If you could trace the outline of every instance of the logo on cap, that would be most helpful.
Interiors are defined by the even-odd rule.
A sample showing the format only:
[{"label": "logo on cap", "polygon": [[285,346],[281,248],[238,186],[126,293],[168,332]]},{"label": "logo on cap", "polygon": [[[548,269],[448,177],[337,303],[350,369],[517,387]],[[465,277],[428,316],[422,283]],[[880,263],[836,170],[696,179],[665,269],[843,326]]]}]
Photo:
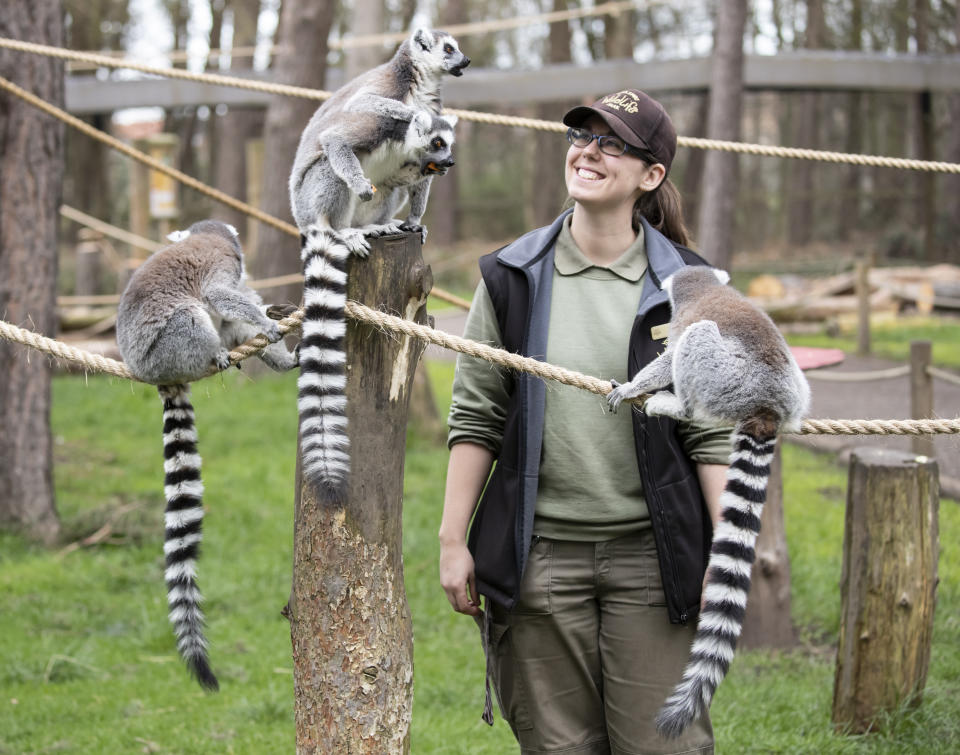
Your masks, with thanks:
[{"label": "logo on cap", "polygon": [[628,113],[635,114],[639,111],[639,96],[628,90],[621,90],[620,92],[606,96],[600,101],[604,106],[612,110],[618,111],[623,110]]}]

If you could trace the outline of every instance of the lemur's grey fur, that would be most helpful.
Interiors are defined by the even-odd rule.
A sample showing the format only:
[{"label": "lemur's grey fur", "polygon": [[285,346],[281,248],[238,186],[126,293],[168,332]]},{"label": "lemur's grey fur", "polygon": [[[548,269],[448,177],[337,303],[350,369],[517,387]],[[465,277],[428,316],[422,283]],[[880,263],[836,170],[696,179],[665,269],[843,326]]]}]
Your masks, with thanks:
[{"label": "lemur's grey fur", "polygon": [[[301,136],[289,182],[293,216],[301,231],[311,226],[334,230],[359,227],[374,222],[358,222],[356,216],[360,203],[372,200],[383,182],[388,182],[407,159],[398,160],[394,153],[404,145],[412,117],[420,109],[438,116],[441,110],[440,88],[443,75],[460,76],[470,61],[459,49],[456,40],[446,32],[417,29],[400,46],[390,61],[357,77],[342,87],[317,109]],[[417,196],[410,199],[425,206],[430,178],[417,184]],[[418,216],[415,222],[405,221],[402,227],[420,230]],[[373,213],[361,211],[360,221],[366,220]],[[355,248],[350,249],[362,255],[366,247]],[[377,229],[367,228],[368,233],[376,233]]]},{"label": "lemur's grey fur", "polygon": [[297,365],[297,355],[286,350],[277,323],[267,318],[259,296],[245,285],[242,252],[234,228],[216,221],[201,221],[187,231],[170,234],[175,243],[153,254],[133,275],[120,301],[117,320],[117,339],[123,359],[136,378],[156,384],[163,402],[166,512],[164,546],[170,620],[174,626],[179,652],[202,686],[216,690],[219,684],[209,665],[196,573],[203,516],[201,466],[188,383],[205,375],[212,366],[229,367],[228,351],[262,332],[272,343],[259,356],[271,368],[282,372]]},{"label": "lemur's grey fur", "polygon": [[[714,692],[728,670],[742,626],[760,522],[778,431],[797,431],[810,406],[810,388],[777,327],[770,318],[725,283],[730,279],[725,272],[701,266],[684,267],[662,282],[670,296],[672,314],[666,350],[625,385],[616,386],[607,399],[614,410],[625,399],[656,391],[646,402],[643,410],[649,415],[661,415],[719,426],[733,425],[733,447],[721,504],[721,521],[714,532],[701,611],[689,662],[682,679],[657,716],[657,728],[663,736],[676,737],[710,705]],[[661,390],[672,383],[675,392]]]}]

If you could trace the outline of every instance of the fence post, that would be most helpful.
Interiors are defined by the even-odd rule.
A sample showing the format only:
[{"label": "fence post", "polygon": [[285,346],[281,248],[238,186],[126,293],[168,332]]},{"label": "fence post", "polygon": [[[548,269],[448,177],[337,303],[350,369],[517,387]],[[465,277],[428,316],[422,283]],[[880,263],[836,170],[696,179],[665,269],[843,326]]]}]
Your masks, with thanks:
[{"label": "fence post", "polygon": [[102,234],[89,228],[81,228],[78,232],[78,243],[76,247],[75,268],[75,296],[87,296],[101,294],[102,270],[102,258],[103,254],[101,246]]},{"label": "fence post", "polygon": [[857,355],[866,357],[871,351],[870,313],[870,293],[869,276],[871,265],[871,256],[867,255],[855,262],[855,291],[857,298]]},{"label": "fence post", "polygon": [[936,461],[896,451],[873,448],[858,448],[850,456],[841,584],[842,606],[836,666],[832,719],[838,730],[856,734],[869,731],[876,715],[905,703],[919,704],[926,680],[929,663],[937,580],[939,479]]},{"label": "fence post", "polygon": [[[932,377],[927,371],[932,361],[932,343],[928,341],[912,341],[910,345],[910,365],[911,419],[928,419],[933,417],[933,382]],[[934,446],[932,436],[928,435],[912,436],[912,449],[915,454],[930,457],[934,457]]]},{"label": "fence post", "polygon": [[[286,613],[291,622],[294,668],[296,742],[298,753],[407,753],[412,705],[412,624],[404,588],[401,534],[402,493],[408,406],[416,367],[425,345],[419,340],[379,331],[367,324],[347,320],[347,407],[351,470],[346,502],[342,508],[323,503],[297,471],[293,587]],[[432,271],[423,263],[419,234],[374,240],[369,258],[349,261],[347,297],[420,323],[426,322],[426,296],[432,286]]]}]

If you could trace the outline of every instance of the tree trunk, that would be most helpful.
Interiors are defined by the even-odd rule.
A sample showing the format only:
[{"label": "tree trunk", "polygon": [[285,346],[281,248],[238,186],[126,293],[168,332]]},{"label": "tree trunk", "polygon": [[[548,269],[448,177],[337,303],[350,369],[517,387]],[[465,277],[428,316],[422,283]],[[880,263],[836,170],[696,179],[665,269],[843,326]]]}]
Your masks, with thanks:
[{"label": "tree trunk", "polygon": [[904,703],[919,704],[928,672],[937,581],[939,484],[936,462],[904,453],[872,448],[858,449],[851,455],[843,553],[841,626],[839,635],[832,718],[837,728],[855,734],[869,731],[877,714],[892,711]]},{"label": "tree trunk", "polygon": [[786,539],[783,504],[782,465],[781,443],[778,442],[772,463],[766,501],[762,513],[761,530],[756,546],[756,560],[753,570],[748,604],[740,642],[745,648],[789,648],[795,644],[791,615],[790,582],[790,563]]},{"label": "tree trunk", "polygon": [[[57,258],[57,226],[62,187],[64,154],[64,125],[24,102],[6,93],[0,95],[0,316],[13,323],[26,325],[48,336],[54,335]],[[50,362],[9,342],[0,341],[0,476],[0,528],[17,529],[42,542],[53,543],[61,528],[54,504],[50,418]],[[5,5],[0,17],[0,36],[56,46],[63,45],[63,16],[60,0],[16,0]],[[50,58],[0,50],[0,75],[62,108],[64,98],[63,63]]]},{"label": "tree trunk", "polygon": [[[747,11],[747,0],[731,0],[718,6],[710,89],[708,138],[739,141],[743,94],[743,40]],[[698,232],[700,251],[714,266],[728,269],[731,260],[738,180],[738,155],[734,153],[710,150],[705,158]]]},{"label": "tree trunk", "polygon": [[[935,225],[937,199],[935,191],[936,175],[932,172],[914,171],[914,177],[916,204],[916,220],[921,236],[919,259],[923,261],[931,261],[937,257]],[[912,99],[915,153],[917,159],[931,161],[936,159],[934,145],[935,139],[932,94],[930,90],[925,90],[914,95]],[[928,0],[914,0],[915,38],[917,55],[924,55],[928,54]]]},{"label": "tree trunk", "polygon": [[[790,185],[789,199],[790,203],[787,213],[787,238],[790,245],[804,245],[812,241],[815,212],[814,162],[802,159],[789,160],[788,178]],[[790,146],[817,149],[819,145],[818,133],[820,121],[821,98],[817,92],[810,91],[797,94]],[[822,0],[807,0],[807,26],[805,36],[806,49],[817,49],[823,46],[824,32],[824,17]]]},{"label": "tree trunk", "polygon": [[[434,248],[450,247],[459,240],[459,214],[460,202],[459,179],[462,169],[454,169],[452,174],[439,180],[440,184],[433,182],[428,209],[423,221],[429,230],[431,243]],[[448,0],[439,10],[439,29],[467,22],[468,18],[464,0]],[[464,133],[461,125],[458,129],[461,135]],[[457,146],[455,142],[454,151],[456,158]]]},{"label": "tree trunk", "polygon": [[[214,155],[214,178],[216,187],[227,194],[248,202],[246,145],[248,140],[259,137],[264,128],[265,116],[263,108],[229,108],[225,115],[214,116],[217,148]],[[252,47],[257,43],[257,21],[261,4],[259,0],[234,1],[231,5],[233,12],[233,48]],[[216,202],[214,209],[214,217],[232,225],[240,231],[245,244],[251,251],[255,250],[248,227],[248,216],[244,213]],[[242,74],[252,68],[253,57],[244,56],[231,59],[230,74]],[[250,226],[259,221],[250,219]],[[255,252],[249,256],[251,265]]]},{"label": "tree trunk", "polygon": [[[362,36],[381,33],[384,29],[384,0],[354,0],[350,18],[350,29],[353,36]],[[360,47],[350,48],[345,49],[345,82],[350,80],[384,62],[390,56],[385,51],[382,45],[365,45]]]},{"label": "tree trunk", "polygon": [[[849,165],[843,169],[846,175],[843,180],[842,199],[837,205],[839,211],[838,224],[838,240],[849,240],[850,234],[860,227],[860,183],[861,171],[858,165]],[[845,152],[852,154],[862,153],[863,149],[863,94],[859,92],[849,92],[846,96],[846,131]],[[863,18],[863,0],[851,0],[850,29],[847,47],[852,51],[858,52],[862,50]]]},{"label": "tree trunk", "polygon": [[[945,232],[948,246],[944,258],[953,263],[960,263],[960,174],[950,174],[943,177],[945,191],[941,194],[944,202],[943,212],[947,225]],[[955,126],[948,130],[946,160],[960,164],[960,128],[955,127],[960,121],[960,92],[948,94],[949,122]],[[960,55],[960,3],[956,3],[955,32],[956,43],[954,53]]]},{"label": "tree trunk", "polygon": [[[281,9],[279,41],[281,51],[276,58],[276,80],[302,87],[323,88],[326,75],[329,31],[332,24],[336,3],[307,0],[285,0]],[[271,101],[266,118],[264,152],[268,157],[264,165],[261,209],[276,217],[293,222],[289,201],[288,180],[301,133],[318,105],[316,101],[291,97],[275,97]],[[255,263],[252,267],[256,277],[262,278],[290,274],[301,269],[299,244],[297,239],[280,230],[264,225],[260,229]],[[272,290],[271,299],[275,301],[300,301],[302,288],[299,283]]]},{"label": "tree trunk", "polygon": [[[408,751],[412,696],[412,625],[404,588],[401,534],[403,475],[408,406],[415,370],[425,345],[418,340],[391,335],[350,319],[346,336],[348,421],[351,451],[351,471],[347,496],[343,509],[320,502],[315,490],[298,476],[299,499],[296,507],[293,590],[289,607],[294,664],[297,753],[395,753]],[[347,297],[424,324],[426,320],[425,300],[433,282],[430,270],[423,262],[418,235],[375,240],[368,260],[350,259]]]},{"label": "tree trunk", "polygon": [[[530,200],[527,204],[531,214],[529,225],[540,227],[551,223],[560,212],[566,194],[563,178],[564,156],[569,146],[563,137],[554,132],[535,131],[533,135],[532,178],[528,188]],[[558,22],[549,25],[548,62],[553,63],[569,63],[571,59],[571,34],[569,22]],[[565,112],[578,103],[572,100],[538,104],[535,118],[545,120],[559,121]],[[562,11],[568,9],[568,0],[554,0],[552,10]]]}]

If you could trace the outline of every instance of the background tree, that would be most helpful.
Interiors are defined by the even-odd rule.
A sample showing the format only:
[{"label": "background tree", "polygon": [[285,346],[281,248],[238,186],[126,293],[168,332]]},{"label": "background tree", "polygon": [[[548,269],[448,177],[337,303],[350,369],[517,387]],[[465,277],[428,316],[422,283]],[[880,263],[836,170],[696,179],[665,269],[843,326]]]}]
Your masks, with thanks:
[{"label": "background tree", "polygon": [[[334,19],[335,3],[309,0],[284,0],[281,9],[278,41],[280,49],[275,59],[276,81],[303,87],[324,88],[326,76],[329,32]],[[264,140],[264,164],[261,208],[272,215],[293,222],[289,204],[288,179],[301,133],[318,105],[318,101],[289,97],[274,97],[267,110]],[[257,277],[277,276],[299,271],[301,267],[299,245],[296,239],[272,227],[262,226],[259,233],[256,258],[252,266]],[[301,284],[273,289],[272,301],[298,303],[301,297]]]},{"label": "background tree", "polygon": [[[265,120],[265,111],[261,108],[231,107],[224,113],[212,114],[214,180],[216,187],[229,195],[245,201],[250,201],[247,190],[248,180],[247,146],[251,139],[259,138],[263,131]],[[232,50],[256,46],[258,39],[258,23],[261,7],[261,0],[233,0],[224,12],[229,15],[232,27]],[[249,221],[244,213],[217,203],[214,212],[215,216],[239,229],[246,247],[255,250],[253,227],[259,234],[258,221]],[[250,71],[253,65],[253,55],[231,55],[229,69],[231,74],[242,76]]]},{"label": "background tree", "polygon": [[[54,336],[57,259],[57,225],[62,185],[64,139],[62,124],[22,101],[6,93],[0,94],[0,313],[4,319]],[[35,539],[49,543],[57,539],[60,524],[55,508],[52,481],[52,440],[50,428],[50,365],[45,359],[9,342],[0,341],[0,472],[0,527],[21,529]],[[0,17],[0,36],[57,46],[64,45],[63,12],[60,0],[14,0],[6,3]],[[64,105],[63,63],[52,58],[0,51],[0,75],[54,104]]]},{"label": "background tree", "polygon": [[[708,138],[739,141],[743,91],[743,39],[746,21],[746,0],[730,0],[719,5],[716,18],[711,80]],[[705,160],[698,235],[700,250],[712,264],[725,269],[729,269],[732,250],[737,190],[738,158],[736,153],[714,151],[708,153]]]}]

